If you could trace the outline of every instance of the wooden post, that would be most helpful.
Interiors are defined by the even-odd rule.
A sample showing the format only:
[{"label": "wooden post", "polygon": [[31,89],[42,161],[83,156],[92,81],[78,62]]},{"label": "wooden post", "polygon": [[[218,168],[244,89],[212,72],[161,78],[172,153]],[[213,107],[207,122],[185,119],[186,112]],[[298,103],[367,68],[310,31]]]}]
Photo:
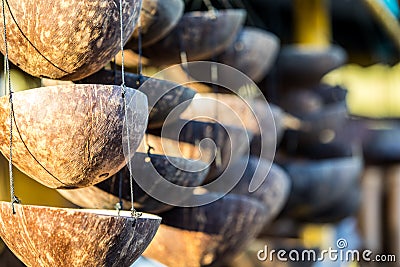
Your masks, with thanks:
[{"label": "wooden post", "polygon": [[386,211],[388,224],[384,231],[387,231],[388,241],[388,245],[389,253],[396,254],[396,259],[400,259],[400,164],[392,166],[388,169],[386,178],[387,180],[387,209]]},{"label": "wooden post", "polygon": [[327,0],[294,0],[294,19],[295,43],[303,45],[311,45],[314,47],[326,48],[329,47],[331,39],[331,24],[329,11],[328,4]]},{"label": "wooden post", "polygon": [[383,193],[383,179],[384,174],[382,168],[375,166],[367,166],[362,179],[362,188],[363,200],[361,204],[359,218],[361,232],[364,239],[364,247],[376,253],[382,252],[382,221],[383,213],[382,215]]}]

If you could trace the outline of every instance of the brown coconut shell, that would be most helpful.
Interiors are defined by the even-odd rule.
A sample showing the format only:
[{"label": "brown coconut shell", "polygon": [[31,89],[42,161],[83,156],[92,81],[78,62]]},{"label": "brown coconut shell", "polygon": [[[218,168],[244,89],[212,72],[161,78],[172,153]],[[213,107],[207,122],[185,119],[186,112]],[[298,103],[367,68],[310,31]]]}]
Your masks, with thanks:
[{"label": "brown coconut shell", "polygon": [[[213,150],[213,146],[208,145],[202,146],[206,156],[202,155],[204,162],[211,162],[208,160],[212,159],[209,173],[205,181],[207,183],[215,179],[225,170],[229,163],[243,155],[249,147],[246,144],[245,140],[248,139],[250,144],[252,136],[246,129],[228,125],[222,125],[217,123],[191,120],[193,121],[180,120],[175,123],[172,123],[163,127],[162,131],[158,130],[151,131],[150,133],[160,136],[163,134],[163,136],[177,141],[189,143],[195,145],[200,144],[201,140],[205,139],[209,139],[215,144],[216,150],[219,149],[219,155]],[[210,149],[213,153],[209,154]],[[184,128],[180,129],[182,125]]]},{"label": "brown coconut shell", "polygon": [[[166,156],[162,155],[136,153],[132,161],[132,169],[134,179],[142,179],[144,184],[146,179],[151,173],[150,168],[155,168],[159,175],[169,182],[180,186],[189,187],[199,186],[204,180],[208,172],[207,164],[197,161],[191,161],[181,158],[173,158],[172,162]],[[58,190],[62,195],[73,203],[81,207],[88,208],[92,208],[113,209],[116,203],[118,203],[120,194],[121,194],[124,209],[131,207],[130,176],[128,167],[124,167],[120,172],[108,179],[90,188],[85,188],[74,190]],[[163,194],[169,194],[165,189],[157,187],[158,181],[152,184],[150,190],[146,193],[134,180],[134,194],[135,208],[141,211],[155,213],[165,212],[173,207],[157,200],[151,196],[152,193]],[[180,165],[194,171],[186,171],[179,168]],[[180,197],[184,201],[183,193]],[[150,162],[146,159],[149,158]]]},{"label": "brown coconut shell", "polygon": [[210,11],[202,12],[198,11],[194,12],[185,13],[177,25],[166,37],[150,46],[143,49],[143,55],[149,59],[152,65],[168,65],[181,63],[180,51],[186,51],[187,57],[189,61],[210,59],[213,55],[217,55],[226,49],[234,40],[244,22],[245,16],[245,11],[237,9],[235,10],[222,10],[215,12]]},{"label": "brown coconut shell", "polygon": [[[183,14],[184,8],[184,2],[181,0],[143,0],[140,16],[139,18],[141,27],[142,47],[145,47],[158,41],[165,37],[177,24]],[[139,31],[137,26],[129,42],[124,47],[128,49],[138,49],[138,43]]]},{"label": "brown coconut shell", "polygon": [[218,266],[233,259],[233,257],[254,239],[263,226],[266,220],[265,207],[257,201],[245,196],[230,194],[218,200],[209,204],[203,206],[191,208],[176,208],[167,212],[162,214],[163,219],[163,223],[160,227],[153,241],[146,250],[143,255],[168,266],[183,267]]},{"label": "brown coconut shell", "polygon": [[17,257],[30,267],[57,266],[97,266],[130,266],[142,253],[151,241],[158,229],[161,219],[155,215],[143,214],[138,218],[132,218],[129,211],[121,211],[119,217],[116,211],[102,210],[81,210],[23,205],[15,204],[16,214],[12,212],[11,204],[7,202],[0,202],[0,236]]},{"label": "brown coconut shell", "polygon": [[[195,96],[196,92],[190,88],[179,85],[169,81],[156,79],[151,77],[141,76],[131,73],[125,73],[125,83],[128,87],[140,90],[142,92],[147,96],[149,103],[149,119],[148,128],[154,128],[161,127],[169,113],[179,105],[179,110],[184,110],[190,103],[192,98]],[[96,73],[77,82],[78,83],[82,83],[120,85],[122,82],[122,76],[120,71],[112,71],[103,69]],[[168,121],[172,120],[171,115]],[[178,120],[178,115],[174,117]]]},{"label": "brown coconut shell", "polygon": [[277,57],[279,50],[279,41],[278,37],[271,33],[255,27],[244,27],[235,40],[224,52],[217,57],[216,61],[233,67],[244,73],[256,82],[260,82],[272,67]]},{"label": "brown coconut shell", "polygon": [[[43,87],[13,94],[14,103],[13,154],[13,162],[18,169],[37,181],[51,188],[75,188],[88,186],[104,180],[117,172],[126,165],[123,150],[123,127],[125,115],[122,94],[122,88],[118,86],[96,85],[67,85],[61,86]],[[133,111],[130,107],[128,113],[137,117],[133,124],[137,127],[131,130],[131,153],[133,154],[142,139],[147,121],[147,100],[144,94],[132,89],[127,88],[125,95],[127,99],[137,100]],[[7,158],[9,154],[9,139],[10,127],[9,123],[10,109],[8,95],[0,98],[0,150]]]},{"label": "brown coconut shell", "polygon": [[[9,0],[5,8],[7,28],[7,40],[9,49],[9,57],[12,62],[26,72],[34,76],[54,79],[73,80],[80,79],[93,73],[100,69],[116,55],[120,49],[120,24],[119,1],[98,0],[94,1],[89,0],[79,1],[74,0],[56,1]],[[124,43],[131,36],[137,21],[141,4],[141,0],[123,0],[123,7]],[[0,38],[0,49],[4,55],[5,50],[3,34]],[[0,28],[4,28],[2,19],[0,23]]]}]

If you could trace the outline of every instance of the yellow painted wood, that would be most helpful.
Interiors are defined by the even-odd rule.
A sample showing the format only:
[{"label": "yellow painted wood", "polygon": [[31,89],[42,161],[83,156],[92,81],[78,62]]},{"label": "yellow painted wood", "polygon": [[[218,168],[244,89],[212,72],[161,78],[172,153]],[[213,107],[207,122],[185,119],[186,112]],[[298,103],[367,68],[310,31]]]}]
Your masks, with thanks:
[{"label": "yellow painted wood", "polygon": [[295,43],[302,45],[311,45],[316,47],[325,48],[329,46],[331,39],[331,24],[329,11],[328,4],[328,0],[294,0],[294,15]]},{"label": "yellow painted wood", "polygon": [[328,74],[323,78],[323,82],[333,85],[340,85],[348,89],[347,103],[348,103],[350,114],[366,117],[378,118],[393,117],[397,118],[400,117],[400,64],[393,66],[389,66],[380,64],[367,67],[362,67],[358,65],[347,65],[335,70]]}]

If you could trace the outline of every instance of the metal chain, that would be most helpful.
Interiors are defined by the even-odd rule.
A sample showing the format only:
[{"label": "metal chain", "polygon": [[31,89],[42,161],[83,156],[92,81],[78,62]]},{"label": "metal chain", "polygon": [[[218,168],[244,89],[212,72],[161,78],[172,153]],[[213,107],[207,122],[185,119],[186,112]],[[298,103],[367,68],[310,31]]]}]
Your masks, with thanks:
[{"label": "metal chain", "polygon": [[9,96],[10,110],[9,108],[10,116],[9,118],[10,122],[10,135],[9,139],[10,143],[9,158],[9,169],[10,189],[10,193],[12,209],[13,214],[16,213],[14,204],[19,202],[18,198],[15,195],[14,177],[13,172],[13,149],[12,151],[13,143],[13,121],[14,117],[13,110],[13,92],[11,84],[11,79],[9,61],[9,57],[7,37],[6,21],[5,10],[5,0],[2,0],[3,25],[3,34],[5,49],[5,62],[4,67],[5,89],[8,84],[9,92]]},{"label": "metal chain", "polygon": [[124,103],[125,117],[126,132],[127,136],[128,161],[128,165],[130,180],[131,205],[131,211],[132,217],[133,217],[137,218],[141,216],[141,213],[136,211],[134,207],[134,198],[133,183],[133,179],[131,159],[132,157],[131,152],[130,137],[130,133],[128,125],[128,121],[127,114],[128,116],[127,108],[126,95],[125,97],[126,91],[125,79],[124,60],[124,44],[123,39],[124,35],[123,26],[123,13],[122,0],[119,0],[120,6],[120,31],[121,43],[120,41],[121,49],[121,54],[122,60],[121,58],[122,66],[121,71],[122,79],[122,83],[121,85],[123,93],[122,95]]}]

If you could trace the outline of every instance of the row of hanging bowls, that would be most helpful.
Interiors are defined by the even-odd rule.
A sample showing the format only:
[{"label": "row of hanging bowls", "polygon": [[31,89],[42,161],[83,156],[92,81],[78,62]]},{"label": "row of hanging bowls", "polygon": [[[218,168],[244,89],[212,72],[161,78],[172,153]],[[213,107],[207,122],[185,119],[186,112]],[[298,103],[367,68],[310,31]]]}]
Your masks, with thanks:
[{"label": "row of hanging bowls", "polygon": [[[122,133],[125,115],[129,114],[135,121],[127,121],[131,130],[130,141],[133,155],[143,137],[147,122],[148,109],[146,96],[138,91],[128,88],[122,92],[122,87],[90,84],[47,87],[13,94],[13,162],[21,170],[36,180],[51,188],[72,188],[85,187],[102,181],[121,170],[125,164]],[[129,213],[103,210],[75,210],[15,204],[0,202],[1,237],[16,256],[29,266],[129,266],[139,257],[152,239],[158,228],[161,218],[143,213],[138,219]],[[27,1],[7,1],[4,14],[7,25],[0,24],[6,29],[9,60],[32,76],[69,80],[81,79],[99,70],[120,51],[120,7],[117,1],[99,1],[65,1],[48,3]],[[123,44],[127,42],[135,27],[142,1],[122,1]],[[7,96],[0,99],[1,107],[1,152],[9,156],[10,108]],[[5,52],[4,39],[2,34],[0,49]],[[129,104],[124,111],[123,93]]]},{"label": "row of hanging bowls", "polygon": [[148,47],[143,47],[143,55],[150,60],[150,64],[159,66],[177,64],[181,63],[181,51],[185,51],[187,55],[187,59],[191,61],[198,60],[209,59],[225,50],[234,40],[240,30],[245,18],[245,11],[236,9],[234,10],[228,10],[200,12],[200,11],[185,13],[176,26],[166,37]]},{"label": "row of hanging bowls", "polygon": [[[122,106],[121,88],[117,86],[95,85],[71,85],[67,88],[86,88],[87,91],[73,90],[72,96],[78,91],[86,98],[90,97],[91,101],[64,101],[73,110],[104,110],[105,102],[110,110],[104,117],[104,121],[93,121],[88,116],[83,118],[76,135],[83,133],[90,136],[83,140],[76,140],[77,148],[66,147],[71,141],[65,141],[64,137],[74,140],[69,128],[63,124],[75,115],[65,110],[66,117],[54,119],[54,115],[47,110],[37,111],[37,118],[25,117],[17,95],[15,93],[15,125],[21,134],[15,135],[16,152],[21,151],[25,156],[16,154],[15,162],[18,167],[24,169],[24,165],[34,164],[36,170],[25,170],[28,174],[53,187],[61,189],[83,187],[76,190],[63,190],[63,192],[78,192],[79,190],[96,189],[95,196],[100,199],[105,196],[104,203],[119,201],[119,193],[117,189],[121,180],[125,190],[130,176],[122,160],[121,138],[123,117],[121,109],[116,109],[117,105]],[[7,230],[2,233],[8,245],[14,248],[14,252],[26,263],[33,266],[42,265],[52,266],[66,264],[70,266],[98,266],[114,264],[128,265],[136,259],[150,241],[160,222],[160,218],[144,215],[136,219],[122,212],[120,216],[115,216],[116,212],[111,211],[69,210],[16,205],[17,211],[21,216],[11,217],[29,223],[31,231],[25,231],[26,235],[21,235],[21,241],[16,245],[34,241],[36,249],[27,251],[17,247],[11,242],[15,232],[8,235]],[[270,198],[263,194],[247,197],[242,189],[235,189],[245,195],[230,194],[215,202],[198,208],[175,208],[162,214],[164,221],[152,245],[145,253],[161,261],[172,261],[173,266],[195,266],[220,264],[238,251],[257,234],[264,225],[279,209],[280,204],[272,204],[271,199],[276,198],[279,203],[283,203],[287,192],[275,184],[279,184],[287,189],[288,181],[284,175],[276,175],[282,179],[271,180],[259,190],[269,192]],[[239,43],[242,37],[238,33],[244,19],[244,12],[240,10],[231,10],[215,12],[196,12],[185,14],[180,21],[168,18],[171,13],[160,14],[156,8],[165,9],[165,4],[160,1],[145,1],[141,10],[151,10],[159,14],[158,21],[143,17],[142,23],[143,37],[143,44],[150,47],[144,49],[144,55],[148,56],[152,64],[162,65],[180,62],[180,50],[185,50],[190,60],[208,58],[220,53],[233,43],[235,36]],[[41,49],[41,44],[34,38],[30,39],[28,35],[23,34],[25,47],[23,51],[33,51],[34,60],[26,59],[20,60],[19,52],[9,58],[27,72],[37,76],[93,83],[121,84],[121,73],[115,72],[103,71],[93,74],[105,65],[119,50],[119,41],[108,37],[118,38],[117,30],[119,25],[117,5],[111,10],[104,11],[111,6],[104,2],[88,5],[97,9],[90,12],[90,20],[83,22],[78,22],[85,14],[62,11],[58,13],[73,19],[81,29],[96,29],[98,13],[109,15],[107,22],[114,28],[105,35],[107,41],[96,39],[97,50],[85,51],[78,50],[81,54],[66,54],[76,49],[75,35],[68,40],[73,44],[65,44],[66,31],[59,31],[56,35],[44,28],[42,32],[46,38],[50,35],[54,42],[64,42],[65,51],[59,50],[55,53]],[[221,151],[222,165],[214,163],[211,169],[217,173],[223,171],[233,152],[240,157],[242,149],[231,145],[240,144],[240,140],[249,134],[246,130],[231,130],[235,133],[230,145],[225,140],[227,131],[224,127],[235,127],[231,125],[223,127],[215,123],[196,121],[184,123],[188,124],[177,140],[175,137],[167,141],[167,153],[156,136],[146,135],[147,141],[156,151],[148,154],[151,150],[140,148],[133,162],[137,161],[135,170],[146,169],[146,163],[159,167],[160,173],[165,172],[164,178],[177,184],[188,185],[196,185],[201,183],[209,169],[204,168],[202,173],[191,173],[176,180],[169,172],[173,167],[166,160],[166,154],[181,156],[198,159],[199,151],[193,136],[194,131],[199,132],[198,140],[209,137],[215,141],[218,147],[229,147]],[[151,129],[159,127],[166,119],[159,114],[168,114],[172,106],[193,99],[193,92],[184,87],[177,87],[166,95],[164,99],[149,109],[150,115],[149,121]],[[84,234],[85,240],[75,239],[71,244],[69,237],[83,236],[80,227],[66,230],[65,225],[70,225],[71,220],[78,224],[104,225],[101,232],[112,233],[116,231],[121,234],[110,236],[121,239],[115,242],[115,247],[88,247],[87,251],[82,249],[82,243],[88,242],[87,236],[93,237],[91,244],[97,244],[100,237],[98,231],[91,232],[93,228],[87,227],[89,232]],[[64,136],[47,152],[62,153],[56,157],[63,159],[62,152],[70,157],[74,156],[88,159],[87,167],[80,161],[70,162],[72,167],[60,163],[56,166],[67,166],[65,170],[52,167],[48,159],[54,155],[40,154],[41,149],[36,143],[49,148],[46,139],[41,131],[36,132],[37,129],[54,129],[54,136]],[[128,10],[129,15],[124,13],[124,44],[133,31],[137,17],[131,17],[132,13],[136,14],[140,6],[139,1],[129,2],[124,1],[123,10]],[[135,185],[136,203],[143,206],[145,210],[163,211],[171,208],[151,198]],[[100,155],[111,147],[114,148],[115,155],[107,155],[115,162],[112,167],[99,168],[98,172],[93,172],[91,158]],[[35,90],[36,91],[50,91],[43,93],[42,101],[52,107],[59,105],[63,107],[61,100],[57,101],[58,94],[54,95],[51,88]],[[105,138],[109,136],[101,132],[113,128],[114,139],[108,140],[111,145],[104,147],[104,151],[96,146],[99,138]],[[132,156],[142,138],[146,124],[137,122],[137,134],[133,139]],[[81,165],[81,170],[90,170],[91,176],[78,179],[66,171]],[[111,100],[94,94],[89,88],[113,88]],[[139,99],[140,110],[133,110],[147,115],[147,101],[143,94],[132,90]],[[66,256],[74,252],[89,256],[64,259],[62,255],[52,255],[61,247],[67,251]],[[137,89],[137,82],[143,82],[139,76],[127,75],[127,85]],[[149,35],[165,17],[168,24],[161,33]],[[10,203],[3,203],[1,215],[10,218],[12,213]],[[162,91],[165,82],[144,78],[156,88]],[[54,244],[48,241],[53,236],[65,235],[65,244],[56,239]],[[124,190],[122,195],[125,205],[129,205],[130,195]],[[23,27],[15,29],[15,25],[10,24],[10,32],[22,33]],[[135,32],[130,43],[133,49],[138,41]],[[75,28],[67,23],[61,23],[66,19],[60,19],[59,27],[68,24],[69,30]],[[27,130],[27,124],[31,125],[33,119],[39,125]],[[12,220],[2,219],[13,225],[25,226]],[[39,10],[36,14],[46,14],[47,18],[51,17],[37,5]],[[78,153],[73,153],[79,149],[88,153],[82,156]],[[33,109],[34,105],[25,98],[26,105]],[[254,164],[249,164],[248,174],[253,172]],[[51,236],[36,236],[38,231]],[[194,245],[193,240],[199,238],[203,241]],[[71,61],[78,59],[78,63],[65,62],[66,59]],[[59,178],[73,177],[63,181],[58,181]],[[69,55],[60,59],[52,56]],[[103,239],[112,238],[108,235],[101,235]],[[86,36],[83,32],[79,37],[85,40]],[[12,43],[14,38],[10,40],[10,48],[15,47]],[[44,218],[52,223],[41,223]],[[179,1],[170,1],[179,7]],[[152,91],[145,92],[150,99]],[[182,9],[176,8],[174,12],[180,13]],[[119,256],[113,252],[123,250]],[[10,10],[14,13],[14,6],[10,5]],[[101,45],[108,46],[103,52]],[[9,224],[2,229],[11,229]],[[4,154],[7,154],[6,148],[2,148]],[[1,119],[5,122],[8,114]],[[84,2],[79,5],[84,6],[89,3]],[[178,118],[175,123],[183,123]],[[99,150],[91,151],[92,146]],[[109,108],[110,102],[116,104]],[[106,43],[109,39],[113,46]],[[170,49],[171,43],[176,50]],[[214,29],[223,29],[222,33]],[[87,208],[95,205],[91,202]],[[92,255],[104,255],[99,258]],[[172,103],[165,103],[172,98]],[[62,128],[62,135],[57,129]],[[242,230],[251,229],[250,233]],[[243,41],[245,49],[248,44]],[[116,142],[121,145],[113,147]],[[2,138],[7,142],[5,134]],[[188,259],[187,255],[195,255]],[[41,22],[44,17],[36,20]],[[113,175],[112,179],[104,180]],[[268,69],[268,63],[263,68]],[[7,105],[2,108],[7,111]],[[93,128],[99,130],[93,133]],[[81,198],[86,193],[80,193]],[[91,39],[90,44],[96,43]],[[31,65],[32,61],[38,65]],[[31,162],[24,162],[27,158]],[[54,9],[59,8],[58,3]],[[199,47],[198,41],[202,41]],[[177,236],[180,242],[176,242]],[[124,240],[130,240],[124,244]],[[38,214],[44,216],[39,218]],[[115,260],[120,256],[119,261]],[[129,253],[129,257],[124,256]]]},{"label": "row of hanging bowls", "polygon": [[162,39],[170,33],[176,26],[183,14],[184,8],[184,2],[181,0],[144,0],[141,8],[141,12],[139,20],[140,28],[136,27],[129,41],[124,47],[128,49],[138,49],[139,45],[139,34],[141,38],[140,42],[143,48],[144,47],[151,45]]}]

